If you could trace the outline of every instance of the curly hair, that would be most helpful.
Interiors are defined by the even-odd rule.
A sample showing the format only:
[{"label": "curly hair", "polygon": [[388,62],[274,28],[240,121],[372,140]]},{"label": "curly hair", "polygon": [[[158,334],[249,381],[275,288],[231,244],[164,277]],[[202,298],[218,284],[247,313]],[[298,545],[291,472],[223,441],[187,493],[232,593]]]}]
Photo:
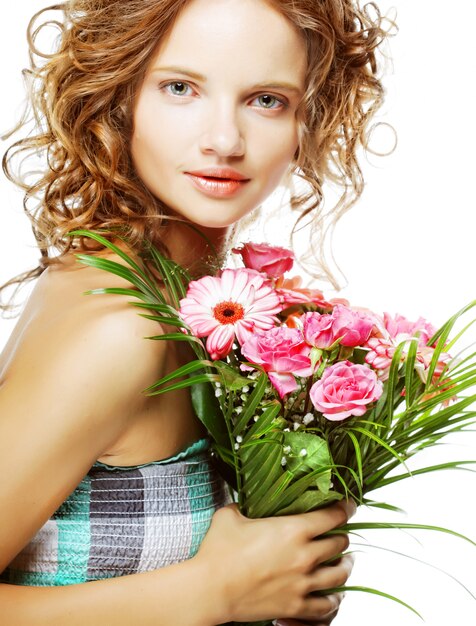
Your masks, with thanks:
[{"label": "curly hair", "polygon": [[[150,192],[134,170],[129,149],[132,127],[134,97],[143,80],[148,65],[160,42],[167,35],[187,0],[70,0],[44,9],[34,15],[28,26],[30,68],[24,71],[35,130],[9,147],[3,158],[3,169],[7,177],[24,190],[24,209],[29,218],[42,258],[38,267],[15,278],[2,287],[25,282],[40,275],[44,269],[71,249],[89,251],[97,249],[89,238],[70,238],[67,233],[74,229],[121,231],[134,249],[140,252],[147,235],[160,245],[167,207]],[[307,47],[307,90],[297,111],[299,146],[292,165],[294,173],[308,184],[306,192],[291,195],[291,208],[299,213],[293,232],[307,219],[311,225],[311,254],[321,271],[313,274],[337,285],[325,259],[322,243],[329,229],[323,209],[323,183],[334,181],[343,189],[340,201],[329,213],[334,223],[362,194],[363,180],[357,157],[358,146],[368,147],[369,122],[382,101],[384,92],[379,76],[376,49],[389,33],[383,27],[384,19],[373,1],[360,9],[357,0],[267,0],[301,32]],[[39,51],[36,42],[43,29],[52,25],[60,29],[55,51],[50,54]],[[47,167],[42,171],[23,174],[22,170],[29,157],[45,157]],[[36,27],[37,21],[48,11],[62,11],[62,21],[46,19]],[[28,110],[10,136],[28,124]]]}]

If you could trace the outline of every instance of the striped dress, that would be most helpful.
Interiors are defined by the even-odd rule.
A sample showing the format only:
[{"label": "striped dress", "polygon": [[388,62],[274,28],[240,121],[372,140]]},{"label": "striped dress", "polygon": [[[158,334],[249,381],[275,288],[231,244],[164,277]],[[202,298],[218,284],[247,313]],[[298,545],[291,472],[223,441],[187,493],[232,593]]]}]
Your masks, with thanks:
[{"label": "striped dress", "polygon": [[0,582],[19,585],[46,586],[66,585],[131,574],[159,568],[188,559],[195,555],[210,525],[212,516],[217,509],[233,501],[229,489],[214,467],[210,454],[210,439],[204,438],[195,442],[173,457],[137,466],[113,467],[97,461],[73,492],[0,576]]}]

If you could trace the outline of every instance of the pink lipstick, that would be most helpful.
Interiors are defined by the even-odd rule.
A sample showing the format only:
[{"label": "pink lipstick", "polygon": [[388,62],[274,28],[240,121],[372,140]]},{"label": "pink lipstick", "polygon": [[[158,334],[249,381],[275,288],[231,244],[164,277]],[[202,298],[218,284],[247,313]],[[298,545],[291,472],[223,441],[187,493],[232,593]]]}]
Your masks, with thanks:
[{"label": "pink lipstick", "polygon": [[250,179],[247,178],[239,172],[231,168],[223,168],[214,167],[194,171],[184,172],[195,187],[206,195],[213,197],[230,197],[240,192]]}]

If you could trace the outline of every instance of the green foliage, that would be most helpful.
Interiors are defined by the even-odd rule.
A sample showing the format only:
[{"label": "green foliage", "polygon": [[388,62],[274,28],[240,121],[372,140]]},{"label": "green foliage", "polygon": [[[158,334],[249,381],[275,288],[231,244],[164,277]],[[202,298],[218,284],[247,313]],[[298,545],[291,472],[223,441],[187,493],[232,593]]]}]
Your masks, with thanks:
[{"label": "green foliage", "polygon": [[[448,362],[438,378],[433,375],[440,366],[441,353],[451,350],[476,320],[469,321],[454,338],[449,339],[456,323],[476,307],[476,301],[469,303],[448,320],[427,343],[435,348],[425,383],[416,371],[418,339],[403,343],[396,347],[382,397],[361,417],[351,417],[340,422],[330,422],[315,411],[317,426],[291,431],[284,404],[270,386],[267,374],[254,365],[256,372],[253,379],[239,371],[236,362],[211,361],[201,340],[194,337],[178,312],[180,299],[185,296],[190,277],[185,270],[150,246],[148,251],[155,270],[161,277],[162,286],[145,264],[139,264],[99,234],[76,230],[71,235],[90,237],[115,253],[124,261],[124,265],[92,255],[77,254],[79,262],[117,275],[130,282],[131,288],[108,288],[91,290],[89,294],[121,294],[133,299],[131,304],[150,313],[138,313],[162,325],[175,327],[176,332],[161,332],[149,339],[188,342],[196,358],[153,384],[145,392],[152,395],[189,387],[195,412],[212,438],[214,459],[223,477],[237,494],[240,510],[250,518],[308,512],[345,497],[353,497],[358,503],[391,511],[398,511],[398,507],[366,497],[374,490],[409,477],[430,472],[453,469],[470,469],[476,460],[456,461],[410,470],[406,462],[420,451],[437,445],[448,435],[466,433],[474,423],[476,415],[476,351]],[[315,362],[322,358],[314,380],[318,379],[327,365],[341,354],[355,363],[364,363],[366,350],[343,348],[337,341],[330,351],[313,350],[312,357]],[[429,525],[360,523],[349,524],[336,532],[354,532],[359,529],[404,528],[432,530],[453,534],[475,545],[473,541],[449,530]],[[335,590],[358,590],[390,598],[418,614],[413,608],[387,593],[363,587],[351,586]],[[269,621],[257,622],[253,626],[271,626]]]}]

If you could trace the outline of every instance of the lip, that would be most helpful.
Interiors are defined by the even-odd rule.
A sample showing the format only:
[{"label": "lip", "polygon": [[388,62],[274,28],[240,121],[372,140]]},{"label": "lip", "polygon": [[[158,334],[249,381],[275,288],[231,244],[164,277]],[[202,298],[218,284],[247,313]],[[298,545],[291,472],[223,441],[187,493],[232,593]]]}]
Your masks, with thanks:
[{"label": "lip", "polygon": [[196,189],[197,189],[209,197],[222,198],[234,196],[240,192],[246,185],[250,179],[244,179],[240,180],[231,178],[224,178],[221,180],[218,178],[211,178],[194,173],[188,172],[184,172]]},{"label": "lip", "polygon": [[208,177],[228,179],[228,180],[243,181],[249,180],[249,179],[236,170],[232,168],[209,167],[204,169],[192,171],[185,172],[185,173],[200,177]]}]

